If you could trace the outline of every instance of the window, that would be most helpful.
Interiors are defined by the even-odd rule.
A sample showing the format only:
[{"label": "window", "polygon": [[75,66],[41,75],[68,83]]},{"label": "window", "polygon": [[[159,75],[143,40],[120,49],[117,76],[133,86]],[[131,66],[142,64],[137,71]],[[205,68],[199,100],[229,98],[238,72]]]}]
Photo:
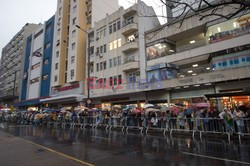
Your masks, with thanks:
[{"label": "window", "polygon": [[103,62],[100,62],[100,71],[103,70]]},{"label": "window", "polygon": [[47,80],[48,78],[48,74],[42,76],[43,81]]},{"label": "window", "polygon": [[118,48],[121,47],[121,39],[122,38],[118,39]]},{"label": "window", "polygon": [[113,86],[113,78],[111,76],[109,79],[109,85],[112,86]]},{"label": "window", "polygon": [[31,80],[30,79],[30,84],[35,84],[33,83],[39,82],[39,77],[38,77],[36,78],[35,78]]},{"label": "window", "polygon": [[40,31],[36,34],[35,34],[34,38],[36,38],[40,36],[43,32],[43,30]]},{"label": "window", "polygon": [[65,78],[64,82],[67,83],[67,71],[65,74]]},{"label": "window", "polygon": [[250,56],[246,58],[248,63],[249,62],[250,62]]},{"label": "window", "polygon": [[106,43],[103,47],[104,49],[104,53],[106,53]]},{"label": "window", "polygon": [[110,42],[109,47],[110,52],[112,49],[113,51],[113,42]]},{"label": "window", "polygon": [[118,65],[121,65],[121,56],[118,56]]},{"label": "window", "polygon": [[103,46],[100,46],[100,53],[103,53]]},{"label": "window", "polygon": [[74,70],[72,70],[70,71],[71,75],[71,80],[74,76]]},{"label": "window", "polygon": [[113,26],[113,32],[116,32],[116,23],[114,23]]},{"label": "window", "polygon": [[218,66],[221,66],[221,62],[220,63],[219,61]]},{"label": "window", "polygon": [[62,11],[62,7],[60,7],[59,10],[59,15],[61,15]]},{"label": "window", "polygon": [[129,75],[129,82],[131,83],[132,82],[136,82],[136,73],[132,73],[130,74]]},{"label": "window", "polygon": [[118,21],[117,22],[117,30],[120,30],[121,26],[121,24],[120,20]]},{"label": "window", "polygon": [[57,42],[56,46],[59,46],[60,44],[60,40],[57,40]]},{"label": "window", "polygon": [[122,84],[122,75],[118,75],[118,85]]},{"label": "window", "polygon": [[234,64],[239,64],[239,59],[234,59]]},{"label": "window", "polygon": [[51,47],[51,43],[50,42],[45,45],[45,49],[47,49]]},{"label": "window", "polygon": [[117,76],[114,76],[114,85],[117,85],[118,81],[117,83]]},{"label": "window", "polygon": [[227,62],[225,60],[223,63],[222,61],[222,66],[227,66]]},{"label": "window", "polygon": [[56,74],[54,77],[54,82],[57,82],[58,80],[58,76]]},{"label": "window", "polygon": [[117,47],[117,41],[116,39],[113,43],[113,49],[116,49]]},{"label": "window", "polygon": [[104,61],[103,64],[103,69],[106,70],[106,65],[107,67],[106,62],[107,61]]},{"label": "window", "polygon": [[96,54],[99,55],[99,47],[97,47]]},{"label": "window", "polygon": [[58,63],[56,63],[55,66],[55,70],[59,69],[58,68]]},{"label": "window", "polygon": [[39,67],[40,67],[40,62],[36,64],[31,67],[31,70],[33,70]]},{"label": "window", "polygon": [[59,51],[56,52],[56,57],[59,57]]},{"label": "window", "polygon": [[45,65],[49,64],[49,59],[48,58],[44,60],[43,64]]},{"label": "window", "polygon": [[73,30],[72,32],[72,36],[73,38],[76,37],[76,30]]},{"label": "window", "polygon": [[60,35],[60,28],[58,28],[57,33],[57,35]]},{"label": "window", "polygon": [[113,33],[112,32],[112,25],[110,25],[109,28],[109,34]]},{"label": "window", "polygon": [[72,46],[72,50],[75,50],[75,43],[73,43]]},{"label": "window", "polygon": [[104,28],[103,33],[103,37],[107,36],[106,35],[106,28]]},{"label": "window", "polygon": [[113,60],[114,59],[109,59],[109,67],[112,68]]},{"label": "window", "polygon": [[246,62],[246,58],[244,57],[242,57],[242,62]]},{"label": "window", "polygon": [[73,18],[73,20],[72,24],[75,25],[76,23],[76,18]]},{"label": "window", "polygon": [[75,56],[72,56],[71,59],[71,64],[75,63]]},{"label": "window", "polygon": [[73,13],[76,13],[77,9],[77,8],[76,4],[73,8]]},{"label": "window", "polygon": [[99,63],[97,63],[96,66],[96,70],[98,73],[99,69]]},{"label": "window", "polygon": [[230,65],[233,65],[234,64],[232,59],[231,61],[230,59]]},{"label": "window", "polygon": [[113,59],[114,63],[114,67],[117,66],[117,58],[116,57]]}]

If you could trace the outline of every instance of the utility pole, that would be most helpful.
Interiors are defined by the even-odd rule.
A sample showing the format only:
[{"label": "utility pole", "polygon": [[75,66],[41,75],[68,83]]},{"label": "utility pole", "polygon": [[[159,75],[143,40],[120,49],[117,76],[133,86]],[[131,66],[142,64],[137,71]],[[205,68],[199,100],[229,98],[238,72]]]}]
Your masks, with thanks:
[{"label": "utility pole", "polygon": [[87,53],[88,58],[87,65],[87,80],[86,78],[87,82],[87,107],[90,108],[90,102],[91,104],[90,95],[90,89],[89,85],[90,81],[90,35],[87,31],[83,29],[78,25],[76,25],[77,28],[81,30],[87,34],[87,39],[88,37],[87,42],[88,42],[87,49],[88,50]]}]

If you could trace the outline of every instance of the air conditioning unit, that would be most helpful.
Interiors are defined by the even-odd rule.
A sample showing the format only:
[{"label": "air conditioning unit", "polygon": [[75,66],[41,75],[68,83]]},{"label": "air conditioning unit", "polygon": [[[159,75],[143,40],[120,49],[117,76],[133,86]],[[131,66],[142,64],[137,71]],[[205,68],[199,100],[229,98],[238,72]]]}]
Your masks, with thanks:
[{"label": "air conditioning unit", "polygon": [[103,56],[103,54],[99,54],[99,57],[102,58]]},{"label": "air conditioning unit", "polygon": [[96,40],[99,40],[99,37],[96,37]]}]

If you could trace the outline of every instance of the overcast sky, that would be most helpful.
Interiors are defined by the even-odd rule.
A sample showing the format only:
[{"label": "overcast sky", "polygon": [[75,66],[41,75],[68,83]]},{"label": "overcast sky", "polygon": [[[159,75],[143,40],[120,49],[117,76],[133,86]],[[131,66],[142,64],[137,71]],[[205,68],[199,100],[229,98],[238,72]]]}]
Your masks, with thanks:
[{"label": "overcast sky", "polygon": [[[0,48],[1,52],[0,55],[1,57],[2,49],[21,28],[27,23],[42,23],[47,20],[53,15],[55,14],[57,0],[1,0],[0,11]],[[162,7],[160,5],[159,1],[161,0],[143,0],[146,4],[154,7],[158,15],[162,15]],[[119,0],[120,5],[125,7],[126,8],[132,5],[137,0]],[[104,0],[107,2],[108,4],[108,0]]]}]

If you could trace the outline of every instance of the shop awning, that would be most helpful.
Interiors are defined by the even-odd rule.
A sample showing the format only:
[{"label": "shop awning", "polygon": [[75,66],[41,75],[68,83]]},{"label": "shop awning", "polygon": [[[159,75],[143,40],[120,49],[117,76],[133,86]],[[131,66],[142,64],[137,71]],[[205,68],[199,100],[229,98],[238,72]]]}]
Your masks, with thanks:
[{"label": "shop awning", "polygon": [[207,99],[212,98],[220,98],[225,97],[240,96],[250,96],[250,91],[242,91],[244,92],[239,92],[229,93],[225,93],[211,94],[205,94],[206,98],[209,98]]},{"label": "shop awning", "polygon": [[47,97],[41,97],[43,98],[38,98],[27,100],[22,101],[14,103],[14,107],[29,106],[33,106],[39,104],[40,104],[40,100],[42,99],[49,98]]},{"label": "shop awning", "polygon": [[55,103],[66,102],[70,101],[74,102],[83,101],[84,96],[82,95],[63,95],[65,96],[60,96],[52,97],[45,99],[41,99],[40,102],[43,103]]}]

